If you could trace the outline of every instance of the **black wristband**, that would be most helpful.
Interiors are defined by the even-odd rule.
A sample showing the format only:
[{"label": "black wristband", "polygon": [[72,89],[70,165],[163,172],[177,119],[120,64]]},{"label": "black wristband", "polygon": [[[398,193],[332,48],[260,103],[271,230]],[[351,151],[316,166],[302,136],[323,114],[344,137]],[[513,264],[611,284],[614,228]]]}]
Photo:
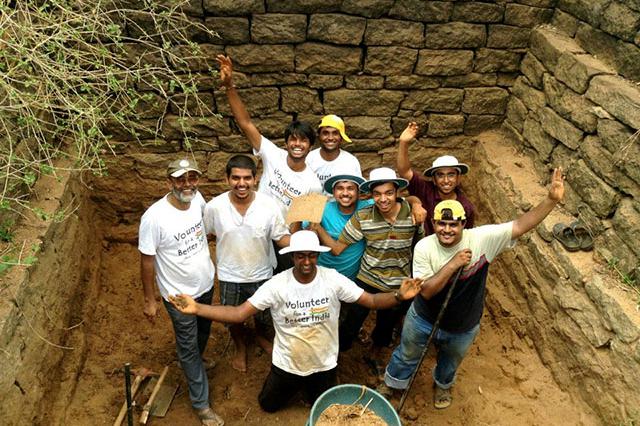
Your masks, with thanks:
[{"label": "black wristband", "polygon": [[397,290],[393,292],[394,297],[398,303],[402,303],[404,300],[402,299],[400,294]]}]

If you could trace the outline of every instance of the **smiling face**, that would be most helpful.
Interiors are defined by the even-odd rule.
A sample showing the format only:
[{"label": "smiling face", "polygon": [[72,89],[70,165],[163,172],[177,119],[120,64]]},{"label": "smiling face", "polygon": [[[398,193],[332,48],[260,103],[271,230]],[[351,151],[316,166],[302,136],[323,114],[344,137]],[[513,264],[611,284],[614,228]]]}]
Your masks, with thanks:
[{"label": "smiling face", "polygon": [[388,182],[377,185],[371,189],[373,199],[378,210],[383,214],[389,213],[395,207],[397,196],[397,188],[393,182]]},{"label": "smiling face", "polygon": [[349,208],[354,207],[358,199],[359,191],[358,185],[356,183],[349,181],[339,181],[334,185],[333,190],[333,195],[336,201],[341,207],[349,209]]},{"label": "smiling face", "polygon": [[232,197],[239,201],[247,199],[250,195],[255,185],[255,177],[250,169],[248,169],[233,167],[227,177],[227,181]]},{"label": "smiling face", "polygon": [[432,220],[434,231],[440,244],[445,247],[450,247],[454,246],[460,242],[462,238],[462,233],[465,225],[465,221],[447,220]]},{"label": "smiling face", "polygon": [[294,265],[293,272],[296,280],[302,283],[309,283],[315,278],[317,267],[318,252],[309,251],[302,251],[298,252],[293,252],[292,255]]},{"label": "smiling face", "polygon": [[178,177],[169,177],[168,180],[173,196],[181,203],[188,203],[193,200],[196,194],[200,176],[196,171],[190,171]]},{"label": "smiling face", "polygon": [[445,196],[450,194],[454,192],[460,181],[460,173],[457,168],[449,167],[443,167],[436,169],[433,173],[433,181],[439,192],[441,196]]},{"label": "smiling face", "polygon": [[311,147],[311,141],[305,136],[294,134],[292,134],[288,137],[286,146],[289,157],[295,160],[304,160],[309,152]]},{"label": "smiling face", "polygon": [[338,129],[331,127],[322,127],[319,131],[318,135],[322,148],[326,151],[332,152],[340,149],[342,138]]}]

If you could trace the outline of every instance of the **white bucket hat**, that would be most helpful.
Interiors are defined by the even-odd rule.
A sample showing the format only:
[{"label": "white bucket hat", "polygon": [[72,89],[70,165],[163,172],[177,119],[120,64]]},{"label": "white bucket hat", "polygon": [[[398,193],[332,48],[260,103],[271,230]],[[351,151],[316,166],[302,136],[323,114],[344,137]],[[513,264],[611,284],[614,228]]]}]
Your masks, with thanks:
[{"label": "white bucket hat", "polygon": [[360,191],[367,193],[371,191],[371,187],[381,183],[391,182],[395,184],[399,188],[397,189],[402,189],[408,186],[408,181],[402,178],[398,178],[394,170],[386,167],[382,167],[371,170],[368,180],[360,184]]},{"label": "white bucket hat", "polygon": [[304,230],[300,230],[291,235],[289,246],[279,250],[280,255],[292,252],[302,252],[306,251],[317,252],[327,252],[332,250],[328,247],[320,245],[318,238],[315,232]]},{"label": "white bucket hat", "polygon": [[424,176],[431,177],[436,169],[445,167],[449,167],[456,168],[462,176],[467,173],[470,167],[467,164],[458,162],[457,158],[453,156],[449,155],[445,155],[437,158],[433,161],[432,166],[424,171]]}]

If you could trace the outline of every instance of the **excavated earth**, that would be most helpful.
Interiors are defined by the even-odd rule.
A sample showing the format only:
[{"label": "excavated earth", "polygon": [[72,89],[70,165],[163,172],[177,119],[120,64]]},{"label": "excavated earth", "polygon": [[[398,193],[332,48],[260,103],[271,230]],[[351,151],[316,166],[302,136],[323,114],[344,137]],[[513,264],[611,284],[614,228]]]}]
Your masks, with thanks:
[{"label": "excavated earth", "polygon": [[[102,202],[120,202],[119,194],[145,191],[148,200],[163,192],[162,186],[138,188],[136,177],[116,176],[111,195],[102,187],[99,191],[78,184],[76,190],[88,192],[92,196],[70,200],[92,211],[84,216],[90,222],[83,225],[92,243],[84,248],[62,243],[65,238],[75,238],[79,231],[73,233],[57,232],[42,244],[56,246],[55,253],[41,257],[39,269],[54,271],[63,263],[68,271],[82,271],[81,284],[75,293],[55,292],[40,295],[41,311],[68,311],[54,326],[64,329],[61,340],[54,341],[41,332],[41,338],[49,341],[44,345],[58,355],[38,381],[44,401],[36,415],[20,418],[18,406],[5,404],[2,408],[10,424],[93,425],[112,424],[124,399],[124,381],[121,367],[128,361],[135,367],[147,367],[157,372],[170,365],[168,380],[181,386],[165,418],[151,418],[150,425],[198,425],[198,419],[191,411],[183,377],[176,364],[173,334],[167,314],[163,309],[154,324],[148,322],[142,312],[142,290],[139,275],[139,254],[136,247],[137,219],[143,210],[134,200],[127,206],[130,223],[116,224],[106,211],[100,214]],[[543,425],[566,424],[595,425],[606,423],[580,396],[580,392],[557,383],[532,341],[514,320],[528,314],[517,312],[518,304],[513,302],[512,285],[501,271],[510,265],[503,257],[489,277],[487,303],[480,334],[460,369],[452,407],[442,412],[433,408],[431,371],[434,361],[432,352],[421,369],[403,413],[403,423],[409,425]],[[302,425],[308,417],[309,407],[297,401],[277,414],[266,414],[259,408],[257,397],[271,360],[254,345],[250,351],[248,373],[239,373],[231,368],[230,359],[233,349],[224,325],[214,324],[205,356],[218,364],[209,372],[211,396],[215,409],[228,424]],[[508,170],[508,183],[536,203],[545,193],[539,179],[519,154],[505,150],[495,133],[479,137],[486,151],[502,157]],[[377,382],[362,360],[367,346],[359,344],[339,359],[339,379],[341,383],[357,383],[375,386]],[[33,279],[44,281],[54,279],[63,287],[66,280],[51,273],[33,273]],[[474,201],[481,197],[475,182],[466,182],[467,191]],[[23,367],[38,369],[47,363],[33,356],[24,360],[33,364]],[[219,190],[214,186],[205,186],[202,190],[207,200]],[[479,155],[467,152],[476,170],[481,171]],[[590,254],[583,254],[584,268],[595,267]],[[478,223],[486,223],[488,216],[481,211]],[[386,163],[392,158],[388,152],[382,160]],[[551,330],[539,329],[542,336]],[[28,232],[42,232],[35,227]]]}]

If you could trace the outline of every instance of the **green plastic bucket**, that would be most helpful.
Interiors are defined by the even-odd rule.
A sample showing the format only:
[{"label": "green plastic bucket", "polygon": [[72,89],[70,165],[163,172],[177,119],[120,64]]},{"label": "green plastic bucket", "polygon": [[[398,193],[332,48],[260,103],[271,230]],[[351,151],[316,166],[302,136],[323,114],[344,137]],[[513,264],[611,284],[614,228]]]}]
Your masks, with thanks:
[{"label": "green plastic bucket", "polygon": [[[358,404],[365,405],[372,399],[368,407],[371,410],[385,421],[391,426],[401,426],[401,422],[397,413],[391,404],[380,394],[374,390],[362,385],[352,384],[343,384],[331,388],[324,392],[314,403],[306,424],[308,426],[313,426],[320,416],[322,412],[332,404],[352,404],[357,401]],[[364,394],[360,397],[364,390]]]}]

